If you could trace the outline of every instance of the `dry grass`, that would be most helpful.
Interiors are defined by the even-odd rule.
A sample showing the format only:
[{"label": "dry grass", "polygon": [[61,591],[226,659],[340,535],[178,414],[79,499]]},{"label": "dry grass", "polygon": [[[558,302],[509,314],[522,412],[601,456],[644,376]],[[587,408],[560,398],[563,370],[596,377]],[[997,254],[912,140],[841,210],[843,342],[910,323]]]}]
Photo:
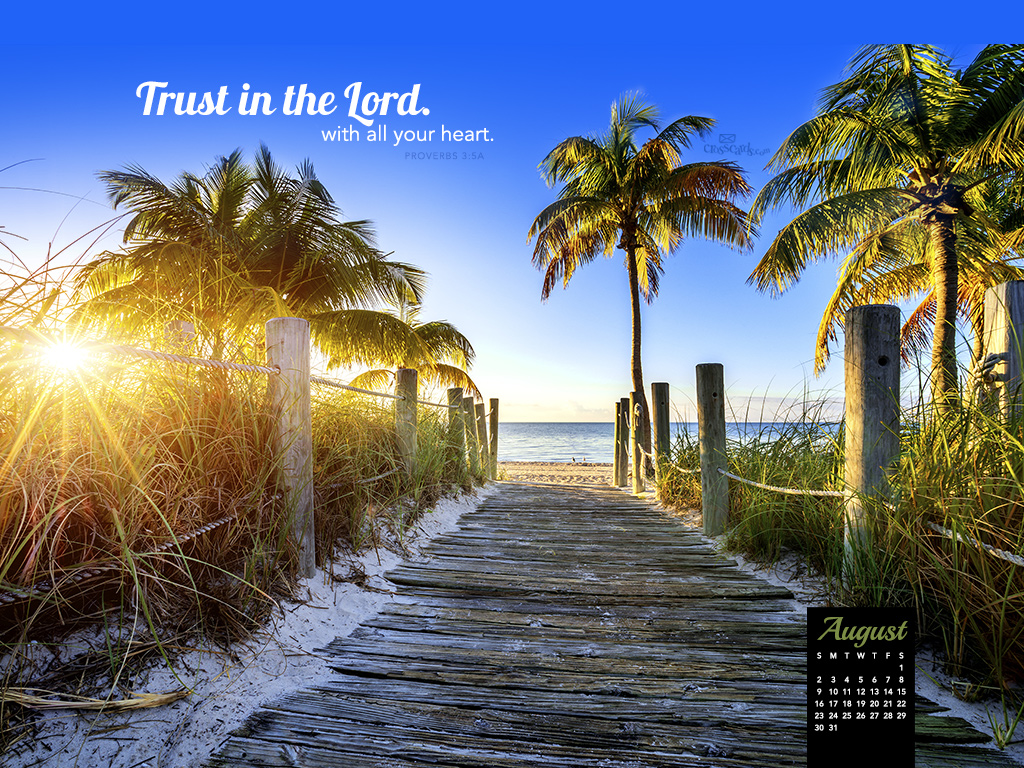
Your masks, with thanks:
[{"label": "dry grass", "polygon": [[[0,747],[24,732],[28,707],[53,706],[52,690],[68,705],[141,706],[158,702],[114,695],[130,691],[133,675],[149,664],[170,662],[179,646],[194,642],[225,647],[247,637],[270,617],[278,598],[292,594],[295,582],[271,443],[265,376],[100,356],[66,369],[49,365],[37,347],[0,334],[0,694]],[[367,397],[331,393],[317,393],[314,409],[314,442],[317,563],[387,540],[400,541],[420,510],[443,493],[477,483],[449,446],[445,416],[421,409],[419,472],[411,480],[397,471],[393,408]],[[24,276],[0,275],[7,282],[6,305],[0,299],[0,326],[44,320],[56,305],[39,272]],[[61,642],[79,627],[97,627],[97,645],[75,654]]]}]

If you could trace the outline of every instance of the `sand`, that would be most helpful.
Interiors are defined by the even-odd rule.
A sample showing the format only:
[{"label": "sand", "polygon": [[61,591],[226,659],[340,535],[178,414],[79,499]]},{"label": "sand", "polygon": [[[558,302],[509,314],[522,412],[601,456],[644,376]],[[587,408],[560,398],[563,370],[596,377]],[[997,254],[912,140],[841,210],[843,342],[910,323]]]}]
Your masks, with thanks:
[{"label": "sand", "polygon": [[585,484],[599,484],[610,485],[613,477],[612,464],[585,462],[556,463],[552,462],[499,462],[499,479],[522,482]]}]

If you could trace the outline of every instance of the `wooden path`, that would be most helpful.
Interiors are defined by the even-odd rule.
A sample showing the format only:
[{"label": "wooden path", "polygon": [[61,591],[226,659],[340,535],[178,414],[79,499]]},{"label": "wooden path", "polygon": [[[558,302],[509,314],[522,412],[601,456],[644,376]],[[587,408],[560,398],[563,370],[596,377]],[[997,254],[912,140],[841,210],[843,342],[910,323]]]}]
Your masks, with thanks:
[{"label": "wooden path", "polygon": [[262,710],[222,747],[210,766],[322,766],[394,768],[433,766],[554,766],[593,767],[806,765],[806,655],[804,613],[789,610],[789,592],[746,574],[687,529],[625,493],[611,489],[504,484],[475,511],[463,517],[460,529],[431,543],[423,562],[406,564],[388,574],[399,597],[389,608],[328,648],[337,675],[323,687],[296,693]]}]

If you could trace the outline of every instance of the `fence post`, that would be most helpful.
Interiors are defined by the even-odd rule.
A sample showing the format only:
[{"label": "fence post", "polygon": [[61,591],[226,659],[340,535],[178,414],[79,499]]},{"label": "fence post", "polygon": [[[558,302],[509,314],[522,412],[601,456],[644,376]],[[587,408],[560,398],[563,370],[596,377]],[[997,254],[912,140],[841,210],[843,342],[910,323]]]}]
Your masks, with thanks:
[{"label": "fence post", "polygon": [[463,395],[462,387],[454,387],[447,390],[448,416],[448,441],[459,460],[465,464],[465,429],[461,406]]},{"label": "fence post", "polygon": [[479,403],[475,403],[476,427],[479,449],[479,455],[481,472],[486,479],[491,479],[489,475],[490,464],[486,414],[485,409],[485,405],[482,401]]},{"label": "fence post", "polygon": [[290,525],[290,536],[298,557],[298,574],[300,578],[311,578],[315,571],[315,552],[311,410],[310,391],[310,334],[308,322],[304,319],[283,317],[270,319],[265,325],[267,363],[271,367],[277,367],[281,373],[268,376],[268,398],[274,423],[273,446],[279,461],[278,482],[283,491],[285,508]]},{"label": "fence post", "polygon": [[1024,329],[1024,281],[1012,281],[989,288],[986,292],[984,302],[984,352],[986,356],[999,355],[1003,358],[991,368],[995,379],[999,384],[999,399],[1000,409],[1007,418],[1021,406],[1022,365],[1024,365],[1024,352],[1022,348]]},{"label": "fence post", "polygon": [[871,536],[868,498],[888,497],[890,490],[886,473],[899,455],[899,431],[900,310],[893,305],[868,305],[848,309],[845,318],[845,390],[846,430],[844,479],[846,487],[844,546],[844,572],[849,576],[858,563],[857,554],[870,554]]},{"label": "fence post", "polygon": [[490,398],[490,414],[489,418],[490,424],[490,478],[493,480],[497,479],[498,435],[499,426],[498,413],[499,398]]},{"label": "fence post", "polygon": [[621,485],[621,453],[622,449],[621,440],[621,431],[622,427],[621,418],[621,403],[616,400],[615,407],[615,414],[613,428],[613,444],[614,448],[613,469],[613,479],[612,484],[615,488]]},{"label": "fence post", "polygon": [[464,396],[462,402],[462,409],[467,441],[467,451],[470,471],[473,475],[477,475],[480,471],[479,460],[479,448],[478,435],[475,421],[475,409],[474,405],[475,399],[471,396]]},{"label": "fence post", "polygon": [[619,432],[619,478],[618,487],[625,487],[628,485],[629,463],[629,441],[631,421],[630,414],[630,402],[629,398],[621,398],[619,402],[620,407],[619,412],[620,423]]},{"label": "fence post", "polygon": [[396,372],[396,395],[403,399],[396,400],[396,432],[398,453],[405,467],[407,477],[413,479],[416,469],[417,437],[417,415],[418,377],[416,369],[408,368],[398,368]]},{"label": "fence post", "polygon": [[728,470],[726,449],[724,373],[723,365],[719,363],[705,363],[696,365],[696,387],[700,456],[703,532],[707,536],[716,536],[724,533],[727,524],[729,511],[728,478],[720,473],[719,469]]},{"label": "fence post", "polygon": [[632,488],[633,494],[639,494],[645,490],[644,473],[645,459],[642,444],[642,434],[641,421],[642,417],[640,392],[635,391],[630,394],[629,409],[632,440],[631,445],[631,452],[633,471]]},{"label": "fence post", "polygon": [[670,400],[668,383],[652,383],[653,423],[653,435],[652,446],[654,450],[654,460],[656,483],[663,479],[670,457]]}]

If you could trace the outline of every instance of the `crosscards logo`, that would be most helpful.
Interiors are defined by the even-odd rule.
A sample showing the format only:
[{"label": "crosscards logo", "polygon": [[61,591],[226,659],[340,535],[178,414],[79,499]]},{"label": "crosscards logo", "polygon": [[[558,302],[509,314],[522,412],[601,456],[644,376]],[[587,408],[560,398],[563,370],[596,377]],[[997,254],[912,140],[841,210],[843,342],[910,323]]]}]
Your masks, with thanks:
[{"label": "crosscards logo", "polygon": [[748,143],[737,143],[737,134],[733,133],[721,133],[718,137],[718,144],[711,143],[703,145],[705,153],[725,155],[728,154],[750,156],[759,156],[769,154],[770,148],[756,148]]}]

